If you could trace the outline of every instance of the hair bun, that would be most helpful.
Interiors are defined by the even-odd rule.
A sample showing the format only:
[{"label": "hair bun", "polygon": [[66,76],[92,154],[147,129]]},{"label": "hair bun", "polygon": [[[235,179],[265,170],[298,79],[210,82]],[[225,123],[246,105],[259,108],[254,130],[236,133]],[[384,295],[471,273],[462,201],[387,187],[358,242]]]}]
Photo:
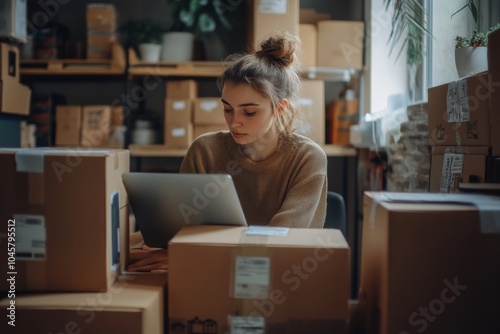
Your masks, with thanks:
[{"label": "hair bun", "polygon": [[296,60],[297,56],[296,48],[298,47],[298,40],[295,36],[285,32],[286,33],[279,33],[271,36],[260,43],[260,47],[261,49],[256,52],[256,56],[260,58],[266,59],[279,65],[284,67],[288,67]]}]

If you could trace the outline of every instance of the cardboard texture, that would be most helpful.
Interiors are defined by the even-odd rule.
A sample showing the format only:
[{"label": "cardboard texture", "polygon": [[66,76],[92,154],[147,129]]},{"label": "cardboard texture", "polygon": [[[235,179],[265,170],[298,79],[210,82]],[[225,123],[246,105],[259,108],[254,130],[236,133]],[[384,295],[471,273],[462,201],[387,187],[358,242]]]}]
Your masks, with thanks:
[{"label": "cardboard texture", "polygon": [[329,20],[331,20],[331,16],[329,13],[319,12],[312,8],[301,8],[299,12],[299,20],[300,24],[311,24],[315,25],[316,24],[320,21]]},{"label": "cardboard texture", "polygon": [[193,140],[193,124],[166,124],[164,134],[165,135],[164,139],[164,143],[166,147],[171,148],[189,148]]},{"label": "cardboard texture", "polygon": [[460,183],[486,183],[487,161],[490,151],[490,147],[473,146],[469,147],[463,146],[454,147],[436,146],[432,149],[430,176],[430,192],[440,192],[444,193],[457,192]]},{"label": "cardboard texture", "polygon": [[317,66],[324,67],[332,67],[362,69],[363,68],[364,34],[364,23],[360,21],[349,21],[329,20],[318,22],[318,52]]},{"label": "cardboard texture", "polygon": [[102,31],[104,32],[109,31],[114,31],[117,26],[117,14],[115,6],[111,4],[98,4],[94,3],[87,5],[86,13],[86,22],[87,30]]},{"label": "cardboard texture", "polygon": [[0,43],[0,113],[7,113],[21,115],[28,115],[30,111],[31,90],[26,86],[20,83],[19,49],[11,44],[5,43]]},{"label": "cardboard texture", "polygon": [[358,312],[362,314],[364,329],[363,333],[499,333],[500,289],[498,283],[500,279],[500,234],[481,234],[478,208],[472,205],[375,202],[374,196],[378,194],[366,192],[364,197],[363,234],[362,242],[359,302]]},{"label": "cardboard texture", "polygon": [[169,98],[192,99],[196,98],[198,94],[198,86],[197,81],[193,80],[168,80],[166,83],[166,97]]},{"label": "cardboard texture", "polygon": [[325,145],[325,85],[323,80],[302,80],[299,103],[305,118],[305,123],[302,128],[298,129],[300,133],[312,139],[320,145]]},{"label": "cardboard texture", "polygon": [[318,44],[317,46],[318,30],[316,24],[302,24],[302,22],[299,26],[299,36],[301,40],[302,44],[302,50],[303,54],[302,59],[302,66],[309,66],[313,67],[317,66],[317,52]]},{"label": "cardboard texture", "polygon": [[[350,275],[350,248],[339,230],[327,229],[289,229],[287,236],[257,235],[248,235],[246,227],[202,226],[190,226],[182,229],[169,243],[169,316],[170,326],[209,326],[215,334],[230,332],[228,316],[239,316],[243,326],[248,325],[249,317],[254,317],[264,333],[340,333],[344,331],[348,314]],[[264,227],[265,234],[270,231]]]},{"label": "cardboard texture", "polygon": [[300,0],[279,1],[261,0],[251,0],[247,2],[247,30],[248,34],[247,41],[249,46],[259,50],[260,44],[271,32],[278,31],[287,31],[298,36],[299,30],[299,10]]},{"label": "cardboard texture", "polygon": [[108,290],[95,293],[72,293],[32,294],[16,296],[16,314],[15,328],[8,325],[8,312],[7,307],[9,302],[7,298],[0,301],[4,320],[0,325],[0,332],[5,333],[85,333],[101,334],[118,333],[143,334],[164,334],[164,296],[166,288],[166,274],[128,274],[120,277]]},{"label": "cardboard texture", "polygon": [[81,141],[80,139],[81,129],[82,107],[73,105],[60,105],[56,107],[56,133],[55,144],[58,146],[78,146]]},{"label": "cardboard texture", "polygon": [[[2,180],[0,219],[5,230],[9,221],[16,220],[16,291],[97,291],[106,290],[115,280],[116,276],[127,262],[128,250],[128,200],[121,178],[122,173],[129,171],[129,150],[54,149],[31,149],[5,150],[0,152],[0,173]],[[8,271],[7,234],[0,236],[0,268],[1,272],[0,291],[9,290],[8,282],[4,278]]]},{"label": "cardboard texture", "polygon": [[228,129],[226,125],[194,125],[193,135],[193,139],[195,139],[201,135],[210,132],[224,131]]},{"label": "cardboard texture", "polygon": [[219,97],[199,97],[194,100],[193,120],[194,124],[198,125],[202,124],[209,125],[226,125],[224,114],[224,107]]},{"label": "cardboard texture", "polygon": [[[490,95],[490,84],[491,76],[487,71],[483,73],[464,78],[460,80],[437,86],[428,89],[429,137],[429,144],[432,146],[487,146],[492,145],[490,122],[491,122],[489,105]],[[466,109],[458,107],[460,103],[468,107]]]},{"label": "cardboard texture", "polygon": [[492,156],[496,157],[500,157],[500,130],[499,132],[500,124],[500,61],[499,63],[500,55],[500,30],[497,30],[489,35],[488,50],[488,68],[491,76],[489,92],[490,92],[489,106],[491,114],[490,115],[491,142],[492,148]]},{"label": "cardboard texture", "polygon": [[343,145],[350,145],[350,127],[353,125],[358,124],[359,113],[358,108],[358,99],[346,99],[342,98],[334,101],[331,105],[331,130],[332,128],[331,140],[332,144]]},{"label": "cardboard texture", "polygon": [[192,123],[193,119],[193,102],[191,99],[175,98],[165,98],[165,119],[166,125],[171,124],[188,124]]},{"label": "cardboard texture", "polygon": [[97,147],[104,146],[108,144],[110,129],[111,131],[111,106],[107,105],[85,105],[82,110],[81,145],[85,147]]}]

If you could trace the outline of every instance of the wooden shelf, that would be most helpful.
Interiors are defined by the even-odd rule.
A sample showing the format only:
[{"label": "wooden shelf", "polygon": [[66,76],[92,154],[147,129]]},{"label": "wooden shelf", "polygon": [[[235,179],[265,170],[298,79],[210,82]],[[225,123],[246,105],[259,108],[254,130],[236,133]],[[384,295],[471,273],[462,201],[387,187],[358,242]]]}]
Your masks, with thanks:
[{"label": "wooden shelf", "polygon": [[[163,145],[137,145],[133,144],[128,146],[129,148],[131,157],[184,157],[187,152],[187,149],[177,149],[169,148]],[[332,145],[324,145],[323,149],[328,157],[355,157],[357,153],[356,149],[348,146]]]}]

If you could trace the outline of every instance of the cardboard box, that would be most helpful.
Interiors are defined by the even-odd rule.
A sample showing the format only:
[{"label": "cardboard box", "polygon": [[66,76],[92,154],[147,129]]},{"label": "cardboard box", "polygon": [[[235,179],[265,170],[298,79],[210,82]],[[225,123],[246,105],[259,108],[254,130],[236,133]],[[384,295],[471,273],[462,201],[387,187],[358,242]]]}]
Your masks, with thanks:
[{"label": "cardboard box", "polygon": [[195,139],[201,135],[207,133],[211,132],[215,132],[223,130],[228,130],[228,129],[226,125],[194,125],[193,135],[193,139]]},{"label": "cardboard box", "polygon": [[[35,294],[16,296],[15,301],[15,333],[82,333],[105,334],[111,333],[152,334],[164,334],[163,297],[166,288],[164,274],[155,283],[150,276],[155,274],[144,274],[122,276],[106,291],[100,291],[96,293],[71,293]],[[4,298],[0,303],[4,320],[0,325],[0,331],[4,333],[12,332],[13,327],[8,324],[9,319],[9,298]]]},{"label": "cardboard box", "polygon": [[165,120],[166,124],[188,124],[192,123],[193,117],[192,115],[193,111],[193,102],[191,99],[171,98],[165,98]]},{"label": "cardboard box", "polygon": [[[109,288],[128,259],[128,217],[127,196],[121,178],[122,173],[129,171],[129,150],[51,149],[30,149],[8,149],[0,152],[0,173],[2,180],[0,219],[3,231],[7,231],[7,226],[15,220],[16,254],[14,268],[8,268],[7,234],[0,235],[0,268],[2,276],[11,271],[17,272],[15,283],[16,291],[100,291]],[[0,291],[9,291],[8,282],[3,277],[0,281]]]},{"label": "cardboard box", "polygon": [[76,146],[80,145],[81,141],[82,111],[82,107],[78,105],[57,105],[56,108],[56,121],[55,125],[56,130],[55,139],[55,146]]},{"label": "cardboard box", "polygon": [[109,135],[111,128],[111,106],[107,105],[85,105],[82,110],[81,145],[85,147],[101,147],[107,145],[109,140]]},{"label": "cardboard box", "polygon": [[165,143],[164,144],[169,148],[188,148],[191,144],[193,140],[193,124],[167,124],[165,127],[164,139]]},{"label": "cardboard box", "polygon": [[113,44],[117,42],[117,37],[115,33],[103,33],[97,34],[94,32],[87,31],[87,59],[112,59],[112,54]]},{"label": "cardboard box", "polygon": [[248,45],[259,50],[260,43],[273,31],[286,31],[298,35],[299,31],[299,0],[278,1],[268,0],[252,0],[247,2],[248,7],[247,10],[248,15],[247,19]]},{"label": "cardboard box", "polygon": [[341,333],[345,331],[348,308],[350,277],[350,249],[341,232],[333,229],[275,229],[267,227],[255,227],[248,229],[243,227],[205,226],[190,226],[182,229],[169,243],[169,317],[170,325],[188,326],[193,323],[210,325],[214,333],[238,332],[252,326],[255,332],[268,333]]},{"label": "cardboard box", "polygon": [[363,69],[364,39],[364,23],[361,21],[348,21],[330,20],[328,21],[322,21],[318,22],[318,53],[317,66],[324,67],[350,68],[359,69]]},{"label": "cardboard box", "polygon": [[346,98],[339,98],[332,103],[331,108],[331,128],[332,130],[331,143],[339,145],[350,145],[350,129],[352,125],[358,124],[359,118],[359,113],[358,100],[355,98],[344,99]]},{"label": "cardboard box", "polygon": [[305,122],[303,126],[298,132],[312,139],[320,145],[325,145],[325,88],[324,81],[320,80],[302,80],[299,104],[300,104],[301,110],[304,114]]},{"label": "cardboard box", "polygon": [[27,43],[27,24],[28,20],[27,5],[27,0],[4,0],[0,6],[0,37],[6,37],[10,40],[12,39],[19,43]]},{"label": "cardboard box", "polygon": [[102,31],[115,31],[117,24],[117,14],[115,6],[113,4],[93,3],[87,5],[86,15],[86,19],[87,29]]},{"label": "cardboard box", "polygon": [[198,94],[198,86],[197,81],[193,80],[168,80],[166,83],[166,97],[169,98],[192,99],[196,98]]},{"label": "cardboard box", "polygon": [[300,24],[311,24],[316,25],[318,22],[326,20],[331,20],[331,15],[328,13],[322,12],[318,12],[313,8],[300,8],[299,15],[299,20]]},{"label": "cardboard box", "polygon": [[486,165],[487,159],[490,153],[490,147],[480,147],[476,146],[466,147],[454,147],[434,146],[432,149],[430,177],[430,192],[443,192],[441,193],[457,192],[459,183],[484,183],[486,180]]},{"label": "cardboard box", "polygon": [[[363,222],[359,302],[358,310],[363,313],[364,333],[500,333],[500,322],[496,319],[500,309],[499,299],[500,289],[498,282],[500,278],[500,235],[496,224],[496,231],[487,228],[488,222],[483,220],[476,206],[445,203],[431,203],[438,201],[456,201],[457,194],[427,194],[365,193]],[[460,199],[466,202],[485,201],[478,195],[460,194]],[[387,202],[388,195],[401,202],[397,203]],[[500,204],[492,207],[500,208]]]},{"label": "cardboard box", "polygon": [[7,113],[21,115],[29,115],[30,111],[31,93],[31,89],[28,88],[28,86],[13,82],[0,82],[0,113]]},{"label": "cardboard box", "polygon": [[16,46],[6,43],[0,42],[0,81],[7,83],[14,83],[19,84],[20,80],[20,67],[19,60],[20,62],[19,54],[19,50]]},{"label": "cardboard box", "polygon": [[490,121],[492,153],[494,157],[500,157],[500,131],[497,130],[500,128],[500,64],[498,60],[500,56],[500,29],[488,35],[488,67],[490,76],[489,87],[490,97],[489,101],[490,115]]},{"label": "cardboard box", "polygon": [[314,67],[317,66],[317,50],[318,44],[317,46],[318,40],[317,42],[318,32],[316,24],[299,24],[299,36],[302,42],[302,52],[303,50],[302,65],[305,66],[310,66]]},{"label": "cardboard box", "polygon": [[[490,75],[486,72],[463,78],[453,82],[433,87],[428,89],[429,135],[429,144],[433,146],[491,146],[491,141],[489,99],[490,99],[489,86]],[[460,103],[468,108],[459,108]]]},{"label": "cardboard box", "polygon": [[224,114],[224,107],[219,97],[199,97],[194,100],[193,115],[193,120],[194,124],[198,125],[202,124],[213,125],[226,125]]}]

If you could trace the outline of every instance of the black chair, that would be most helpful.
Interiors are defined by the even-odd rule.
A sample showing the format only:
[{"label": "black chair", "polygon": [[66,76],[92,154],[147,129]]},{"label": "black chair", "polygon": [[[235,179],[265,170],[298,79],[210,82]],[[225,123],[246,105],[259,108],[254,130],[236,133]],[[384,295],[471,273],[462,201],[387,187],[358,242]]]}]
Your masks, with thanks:
[{"label": "black chair", "polygon": [[332,228],[341,230],[341,231],[347,240],[347,219],[345,202],[343,197],[338,193],[331,191],[327,191],[327,207],[326,218],[324,228]]}]

